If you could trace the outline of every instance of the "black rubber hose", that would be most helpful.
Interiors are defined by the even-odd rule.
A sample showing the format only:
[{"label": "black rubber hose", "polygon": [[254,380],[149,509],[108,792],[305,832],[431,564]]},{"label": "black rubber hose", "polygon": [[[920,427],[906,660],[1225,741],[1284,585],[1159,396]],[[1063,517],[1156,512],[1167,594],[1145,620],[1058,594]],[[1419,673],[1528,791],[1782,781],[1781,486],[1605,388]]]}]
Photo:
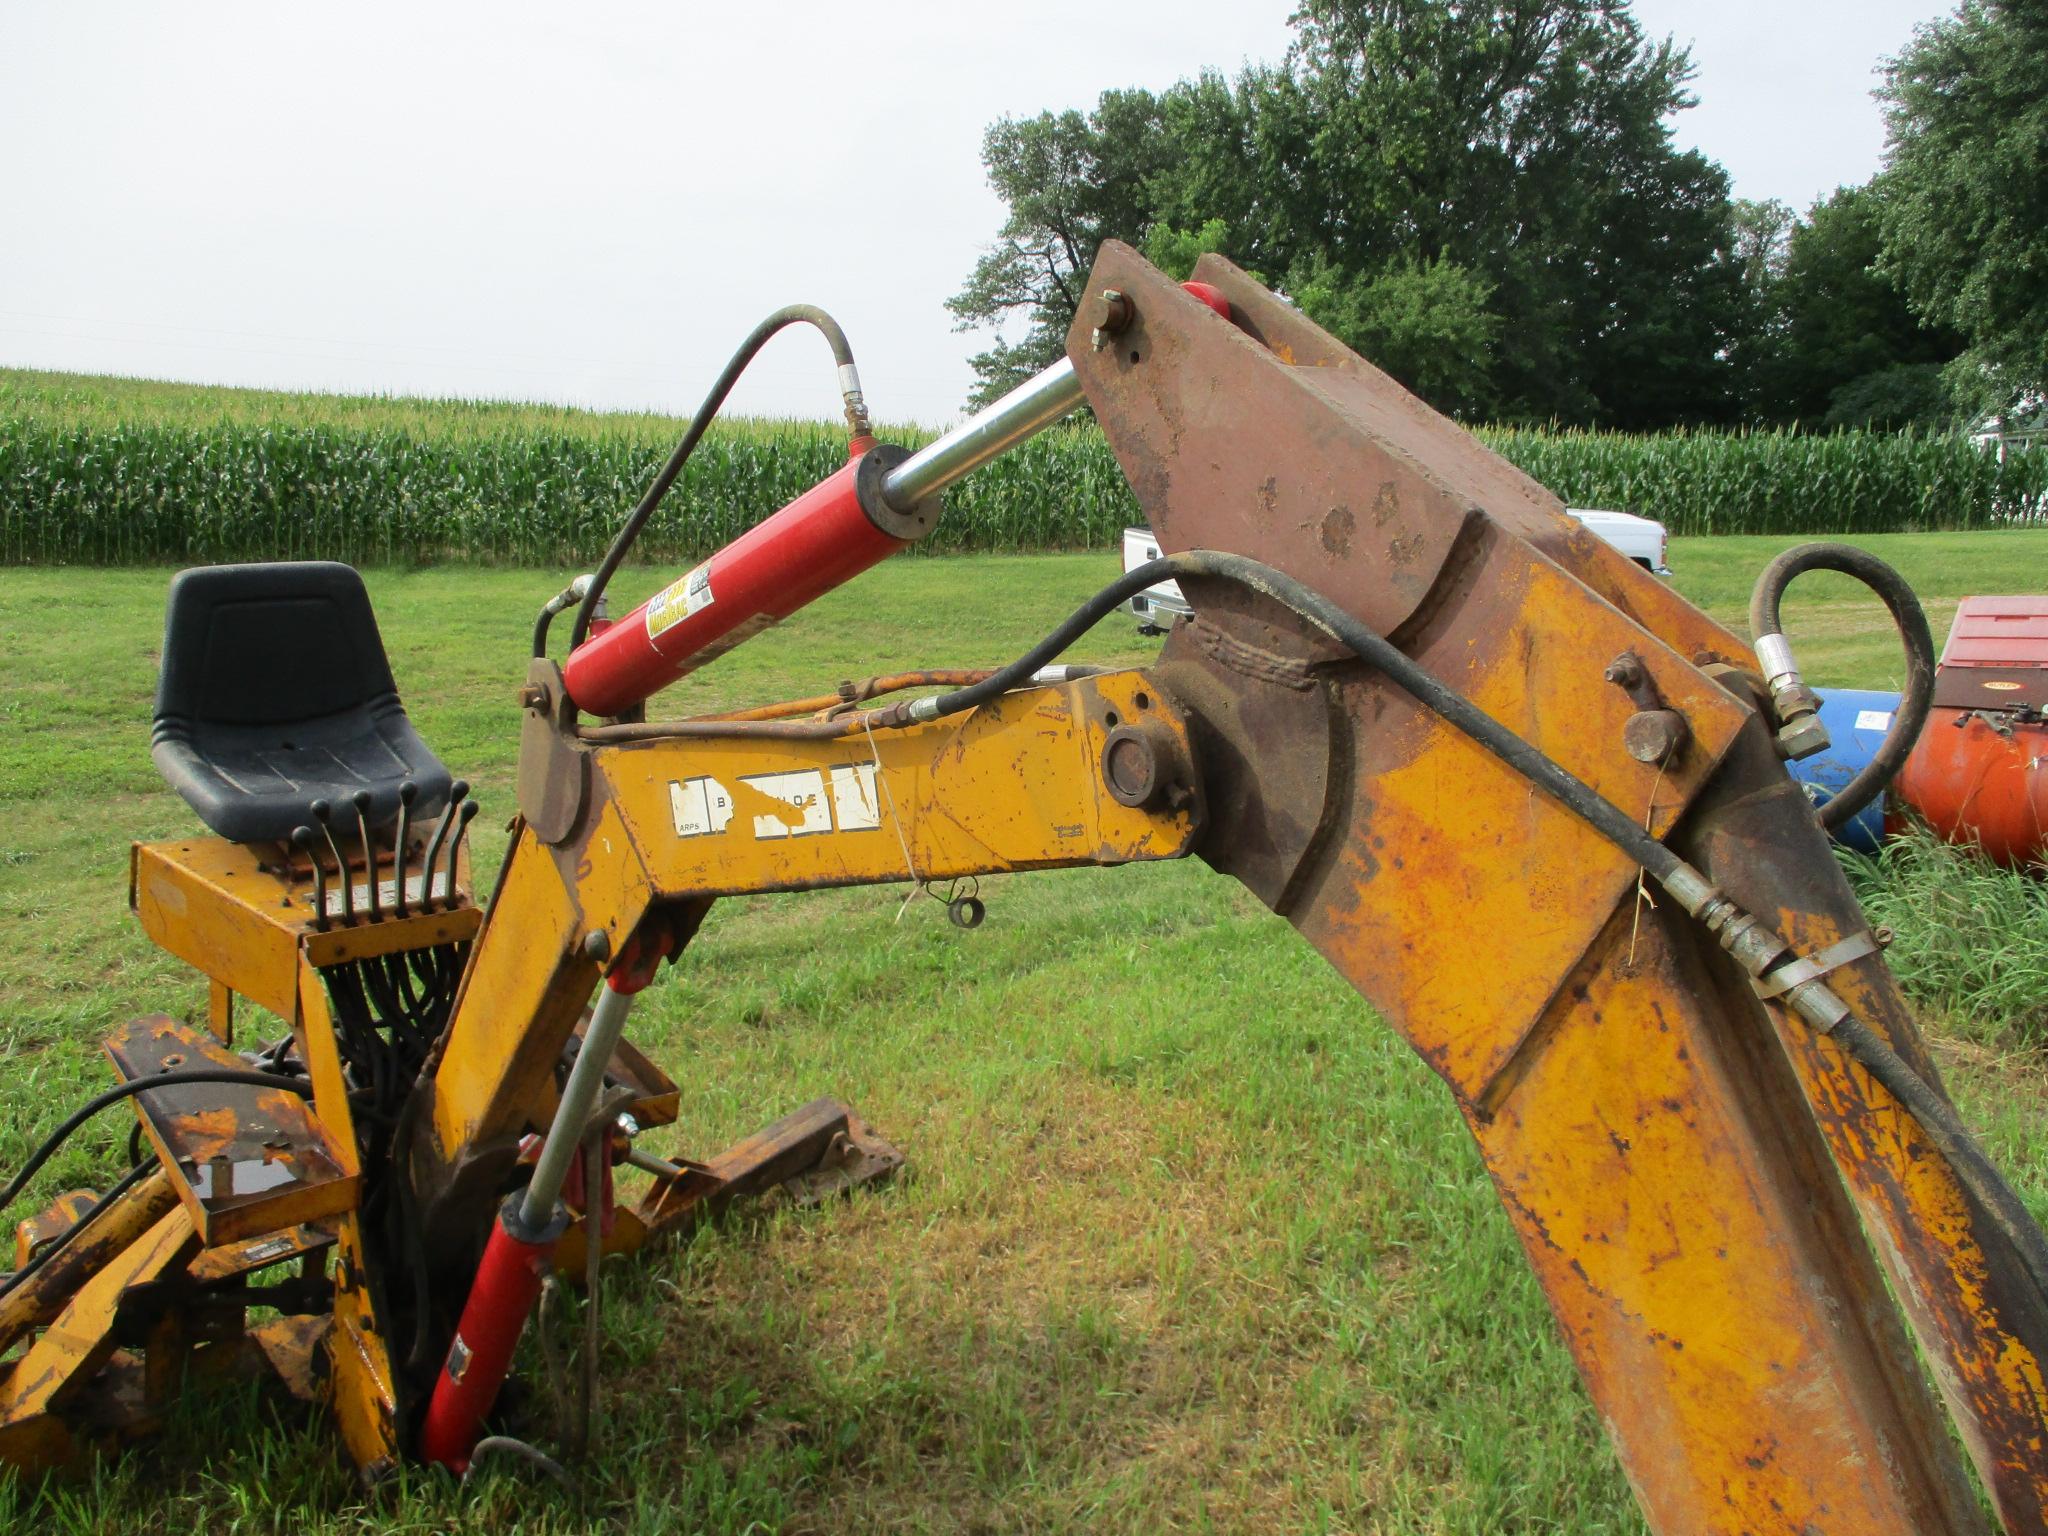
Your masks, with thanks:
[{"label": "black rubber hose", "polygon": [[157,1169],[153,1161],[133,1165],[92,1208],[45,1245],[21,1268],[0,1284],[0,1299],[4,1299],[63,1250],[91,1224],[94,1218]]},{"label": "black rubber hose", "polygon": [[1940,1155],[2013,1246],[2044,1301],[2048,1303],[2048,1241],[2018,1195],[1990,1161],[1951,1106],[1881,1038],[1853,1016],[1836,1025],[1831,1037],[1896,1099],[1920,1125]]},{"label": "black rubber hose", "polygon": [[1580,816],[1660,880],[1683,862],[1641,826],[1569,772],[1438,681],[1388,641],[1310,588],[1249,557],[1211,551],[1190,551],[1137,566],[1087,601],[1027,654],[980,682],[930,700],[911,718],[937,718],[973,708],[1022,685],[1127,598],[1168,577],[1216,576],[1265,595],[1323,630],[1422,703]]},{"label": "black rubber hose", "polygon": [[[853,365],[853,355],[842,328],[828,313],[814,306],[800,304],[781,308],[763,320],[736,350],[693,417],[676,449],[621,527],[599,565],[577,611],[569,647],[572,651],[585,641],[599,602],[610,580],[644,526],[686,464],[741,375],[768,340],[791,324],[808,323],[824,334],[831,347],[835,364],[843,368]],[[536,644],[544,644],[544,635],[537,635]]]},{"label": "black rubber hose", "polygon": [[[1268,597],[1330,635],[1410,695],[1571,810],[1661,881],[1684,862],[1603,796],[1450,689],[1377,633],[1298,581],[1245,556],[1194,550],[1147,563],[1130,571],[1088,601],[1024,657],[979,683],[926,701],[915,718],[938,718],[971,708],[1023,683],[1126,598],[1170,576],[1217,576]],[[1920,1124],[1953,1174],[1992,1219],[2048,1304],[2048,1238],[1944,1099],[1875,1033],[1851,1016],[1833,1026],[1832,1037]],[[1925,618],[1897,573],[1860,551],[1847,551],[1883,570],[1893,594],[1902,594],[1925,637]],[[1808,546],[1828,554],[1847,546]],[[1775,596],[1766,617],[1775,622]],[[1847,572],[1869,580],[1864,568]]]},{"label": "black rubber hose", "polygon": [[1785,590],[1796,576],[1818,568],[1848,575],[1872,590],[1887,606],[1906,651],[1907,671],[1901,704],[1880,747],[1867,764],[1817,812],[1822,826],[1832,832],[1844,825],[1883,791],[1906,761],[1924,726],[1931,706],[1936,666],[1934,646],[1924,611],[1909,585],[1892,566],[1866,551],[1842,543],[1818,542],[1798,546],[1778,556],[1759,576],[1751,598],[1749,617],[1752,637],[1782,633],[1780,607]]},{"label": "black rubber hose", "polygon": [[313,1090],[308,1080],[257,1071],[222,1068],[196,1068],[163,1073],[122,1083],[86,1102],[45,1139],[0,1193],[0,1211],[17,1199],[28,1182],[77,1129],[102,1110],[138,1093],[181,1084],[239,1084],[269,1087],[311,1098]]}]

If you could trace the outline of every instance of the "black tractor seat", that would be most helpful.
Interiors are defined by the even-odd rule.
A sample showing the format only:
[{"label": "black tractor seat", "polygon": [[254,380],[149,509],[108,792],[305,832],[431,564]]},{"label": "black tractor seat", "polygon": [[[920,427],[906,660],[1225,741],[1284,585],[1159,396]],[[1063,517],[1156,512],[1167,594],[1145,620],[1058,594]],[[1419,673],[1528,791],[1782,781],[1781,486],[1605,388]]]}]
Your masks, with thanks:
[{"label": "black tractor seat", "polygon": [[212,566],[183,571],[171,580],[152,738],[152,757],[169,782],[215,834],[243,844],[287,840],[295,827],[312,824],[310,802],[322,798],[331,804],[338,834],[357,829],[352,796],[367,790],[373,832],[395,820],[403,781],[417,784],[414,816],[436,814],[447,801],[452,776],[415,731],[400,701],[362,578],[353,568],[333,561]]}]

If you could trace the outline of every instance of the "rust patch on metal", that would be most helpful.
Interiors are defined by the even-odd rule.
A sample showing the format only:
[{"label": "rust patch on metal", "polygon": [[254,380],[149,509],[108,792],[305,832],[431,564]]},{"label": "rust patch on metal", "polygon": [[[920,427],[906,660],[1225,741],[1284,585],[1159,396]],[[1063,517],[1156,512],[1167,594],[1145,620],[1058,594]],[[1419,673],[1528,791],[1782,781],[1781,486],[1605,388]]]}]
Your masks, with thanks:
[{"label": "rust patch on metal", "polygon": [[[343,1169],[304,1100],[283,1090],[243,1084],[174,1084],[134,1095],[135,1105],[204,1242],[209,1248],[353,1209],[358,1179]],[[144,1079],[184,1067],[247,1071],[247,1063],[204,1033],[161,1014],[134,1019],[107,1042],[106,1051],[125,1081]]]},{"label": "rust patch on metal", "polygon": [[1199,616],[1188,623],[1176,627],[1176,634],[1185,632],[1190,640],[1220,665],[1244,677],[1306,691],[1314,686],[1309,663],[1300,657],[1281,654],[1226,632],[1207,618]]},{"label": "rust patch on metal", "polygon": [[[1913,1326],[1968,1449],[2008,1531],[2048,1531],[2048,1321],[2020,1264],[1988,1218],[1968,1199],[1918,1127],[1844,1060],[1837,1048],[1773,1006],[1764,1011]],[[1737,902],[1762,915],[1801,953],[1817,953],[1867,923],[1802,794],[1775,767],[1775,754],[1760,727],[1746,746],[1754,790],[1711,796],[1688,828],[1687,851]],[[1830,974],[1830,986],[1918,1073],[1939,1089],[1939,1076],[1887,965],[1875,953]]]},{"label": "rust patch on metal", "polygon": [[[1201,851],[1269,897],[1277,885],[1293,923],[1446,1080],[1465,1113],[1653,1526],[1664,1531],[1966,1532],[1976,1524],[1967,1487],[1843,1195],[1825,1166],[1788,1072],[1750,1050],[1761,1006],[1722,977],[1712,941],[1660,910],[1633,921],[1637,870],[1615,848],[1498,761],[1361,665],[1327,666],[1324,739],[1244,728],[1247,716],[1303,694],[1225,670],[1195,640],[1168,651],[1158,675],[1189,708],[1212,802]],[[1217,257],[1197,269],[1231,300],[1234,330],[1112,242],[1090,280],[1128,292],[1161,366],[1071,349],[1069,355],[1164,549],[1225,548],[1274,564],[1390,637],[1435,677],[1663,837],[1709,783],[1786,785],[1781,766],[1728,757],[1755,713],[1688,658],[1746,655],[1741,645],[1649,580],[1575,540],[1554,499]],[[1690,729],[1693,745],[1678,762],[1641,764],[1623,749],[1632,704],[1601,672],[1623,650]],[[1183,583],[1197,613],[1234,638],[1304,658],[1300,643],[1256,636],[1260,605],[1212,581]],[[1274,807],[1316,808],[1316,851],[1275,880]],[[1321,540],[1319,518],[1373,485],[1372,532],[1340,555]],[[1288,369],[1259,339],[1318,365]]]},{"label": "rust patch on metal", "polygon": [[1350,554],[1352,537],[1356,529],[1356,519],[1348,507],[1340,505],[1331,509],[1322,520],[1319,535],[1324,550],[1333,556],[1341,558]]}]

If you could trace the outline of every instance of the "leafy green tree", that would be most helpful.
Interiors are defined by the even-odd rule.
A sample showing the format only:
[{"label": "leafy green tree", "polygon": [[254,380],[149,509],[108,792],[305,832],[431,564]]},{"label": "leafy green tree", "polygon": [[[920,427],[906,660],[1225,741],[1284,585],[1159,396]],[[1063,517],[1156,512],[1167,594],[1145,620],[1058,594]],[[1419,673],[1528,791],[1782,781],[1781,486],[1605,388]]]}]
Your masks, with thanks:
[{"label": "leafy green tree", "polygon": [[1757,378],[1756,413],[1763,420],[1821,425],[1878,425],[1934,424],[1949,412],[1936,382],[1940,367],[1962,350],[1962,339],[1946,328],[1923,325],[1894,281],[1880,267],[1883,210],[1881,194],[1871,187],[1843,188],[1817,204],[1791,234],[1782,269],[1769,290],[1772,321],[1772,352]]},{"label": "leafy green tree", "polygon": [[1432,402],[1455,409],[1486,405],[1509,417],[1636,424],[1723,416],[1730,405],[1725,354],[1740,326],[1740,278],[1733,264],[1733,216],[1725,174],[1698,155],[1674,151],[1665,118],[1688,105],[1689,58],[1668,42],[1648,43],[1623,0],[1310,0],[1299,14],[1289,73],[1302,100],[1309,179],[1320,205],[1298,214],[1312,254],[1355,276],[1372,274],[1397,257],[1456,264],[1486,279],[1500,326],[1486,393]]},{"label": "leafy green tree", "polygon": [[[1686,53],[1645,39],[1623,0],[1302,0],[1294,43],[1282,64],[1183,81],[1162,94],[1107,93],[1094,113],[994,125],[985,147],[992,183],[1012,209],[1002,235],[953,306],[963,326],[1023,324],[1025,339],[977,360],[987,390],[996,364],[1011,369],[1043,355],[1071,316],[1070,296],[1041,270],[1077,275],[1100,237],[1138,238],[1163,225],[1162,252],[1191,237],[1281,281],[1307,307],[1442,408],[1525,418],[1645,425],[1730,416],[1735,403],[1733,354],[1751,322],[1726,174],[1699,155],[1675,151],[1665,119],[1690,103]],[[1024,128],[1073,145],[1048,183],[1016,151]]]},{"label": "leafy green tree", "polygon": [[1424,262],[1403,256],[1368,278],[1349,279],[1326,263],[1316,263],[1290,277],[1289,290],[1301,309],[1312,319],[1409,388],[1427,398],[1480,406],[1489,403],[1489,364],[1503,322],[1486,308],[1493,287],[1486,279],[1450,261]]},{"label": "leafy green tree", "polygon": [[1857,378],[1831,391],[1829,408],[1819,424],[1825,428],[1861,428],[1884,430],[1939,426],[1953,419],[1952,397],[1944,382],[1942,365],[1931,363],[1896,363]]},{"label": "leafy green tree", "polygon": [[1741,267],[1744,304],[1739,333],[1729,351],[1733,390],[1746,418],[1760,418],[1764,413],[1761,402],[1769,390],[1772,373],[1783,353],[1783,317],[1779,305],[1780,288],[1798,218],[1790,207],[1777,199],[1758,201],[1737,199],[1733,205],[1734,257]]},{"label": "leafy green tree", "polygon": [[1196,230],[1180,230],[1163,221],[1153,224],[1147,232],[1142,247],[1147,259],[1163,272],[1179,281],[1187,281],[1202,255],[1226,251],[1229,244],[1228,228],[1221,218],[1210,218]]},{"label": "leafy green tree", "polygon": [[1736,199],[1733,206],[1735,253],[1742,266],[1745,287],[1755,294],[1765,294],[1783,274],[1789,261],[1791,241],[1800,221],[1793,209],[1778,199],[1754,200]]},{"label": "leafy green tree", "polygon": [[1951,17],[1920,27],[1909,45],[1889,64],[1881,92],[1888,118],[1888,160],[1881,174],[1883,261],[1922,318],[1962,333],[1968,348],[1948,371],[1959,400],[1993,410],[2048,393],[2048,9],[2037,0],[1964,0]]},{"label": "leafy green tree", "polygon": [[1011,210],[992,247],[979,259],[962,291],[947,303],[962,330],[1024,319],[1023,335],[1013,342],[999,335],[991,347],[971,360],[979,382],[971,404],[984,404],[1057,358],[1079,302],[1086,271],[1103,239],[1139,240],[1149,220],[1144,213],[1143,183],[1171,150],[1159,127],[1157,102],[1148,92],[1105,92],[1095,112],[1086,117],[1075,111],[998,121],[985,133],[983,155],[991,186]]}]

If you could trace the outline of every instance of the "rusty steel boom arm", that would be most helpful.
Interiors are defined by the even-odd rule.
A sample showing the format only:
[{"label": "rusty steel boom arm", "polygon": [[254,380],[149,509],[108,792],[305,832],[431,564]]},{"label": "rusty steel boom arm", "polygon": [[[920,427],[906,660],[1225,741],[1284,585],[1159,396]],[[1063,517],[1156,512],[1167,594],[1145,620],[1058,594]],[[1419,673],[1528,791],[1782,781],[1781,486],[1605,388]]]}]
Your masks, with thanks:
[{"label": "rusty steel boom arm", "polygon": [[1891,1282],[2006,1529],[2048,1530],[2041,1295],[2010,1240],[1918,1124],[1827,1036],[1744,970],[1739,940],[1691,914],[1713,904],[1758,918],[1749,972],[1817,954],[1838,960],[1815,984],[1930,1083],[1934,1069],[1809,808],[1774,750],[1768,698],[1746,645],[1563,516],[1555,499],[1218,257],[1195,275],[1228,302],[1230,322],[1114,243],[1101,254],[1068,359],[1164,549],[1240,555],[1323,600],[1670,850],[1701,889],[1673,901],[1628,849],[1304,614],[1217,559],[1173,562],[1196,612],[1146,671],[1006,692],[964,715],[848,707],[775,733],[744,725],[579,727],[557,671],[537,663],[522,765],[522,827],[435,1075],[422,1168],[430,1199],[474,1225],[518,1131],[548,1122],[554,1057],[612,949],[645,920],[726,894],[1198,854],[1285,916],[1441,1075],[1468,1124],[1643,1504],[1658,1530],[1921,1532],[1977,1530],[1977,1503],[1885,1284]]},{"label": "rusty steel boom arm", "polygon": [[[155,1152],[99,1204],[60,1202],[20,1243],[59,1241],[1,1289],[0,1461],[47,1466],[70,1455],[89,1384],[148,1360],[137,1424],[165,1400],[176,1361],[260,1350],[306,1395],[325,1394],[353,1457],[374,1471],[411,1454],[465,1468],[547,1262],[592,1263],[821,1163],[873,1172],[897,1159],[843,1104],[821,1099],[708,1163],[669,1163],[624,1148],[615,1126],[675,1118],[677,1090],[622,1037],[633,995],[725,896],[1199,856],[1281,914],[1437,1072],[1466,1122],[1651,1525],[1659,1531],[1903,1536],[1984,1529],[1976,1479],[2007,1533],[2048,1533],[2048,1247],[1956,1120],[1898,989],[1779,747],[1788,725],[1748,646],[1568,518],[1556,499],[1218,256],[1178,285],[1114,241],[1100,253],[1062,363],[916,455],[873,444],[842,335],[829,325],[855,435],[849,465],[556,665],[536,653],[524,687],[517,821],[486,912],[457,879],[460,827],[437,886],[438,830],[407,910],[408,821],[381,850],[366,812],[353,862],[319,820],[281,844],[199,839],[136,847],[130,898],[151,937],[213,978],[212,1036],[161,1015],[135,1021],[108,1048],[129,1082],[190,1064],[243,1083],[226,1111],[193,1083],[133,1093]],[[944,485],[1086,398],[1165,552],[1002,672],[906,673],[797,703],[667,724],[638,717],[651,691],[931,529]],[[1194,607],[1150,668],[1112,672],[1048,664],[1130,589],[1171,574]],[[645,1198],[605,1229],[557,1204],[577,1149],[592,1200],[604,1152],[654,1174]],[[236,995],[288,1021],[281,1079],[226,1051]],[[238,1332],[249,1272],[298,1265],[291,1313]],[[616,567],[659,485],[606,557]]]}]

